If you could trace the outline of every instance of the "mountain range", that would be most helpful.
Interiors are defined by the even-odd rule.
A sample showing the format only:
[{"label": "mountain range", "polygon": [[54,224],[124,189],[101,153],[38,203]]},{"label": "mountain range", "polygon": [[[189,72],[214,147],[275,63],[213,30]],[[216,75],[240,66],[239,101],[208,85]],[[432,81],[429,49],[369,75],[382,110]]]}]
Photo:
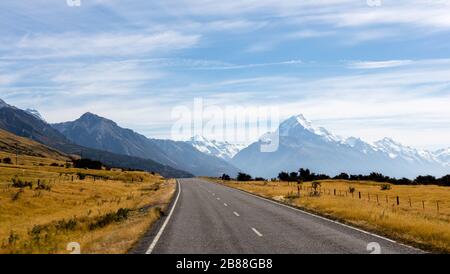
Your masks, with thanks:
[{"label": "mountain range", "polygon": [[92,113],[85,113],[78,120],[51,125],[67,138],[78,145],[125,155],[133,156],[152,160],[162,164],[170,166],[180,170],[184,170],[197,176],[219,176],[224,173],[235,176],[239,170],[224,160],[213,155],[203,153],[187,142],[168,140],[152,139],[148,138],[129,129],[123,128],[119,126],[113,121],[99,116]]},{"label": "mountain range", "polygon": [[224,141],[210,140],[202,136],[196,135],[186,142],[194,146],[198,150],[206,154],[215,156],[223,159],[229,161],[241,150],[246,147],[245,145],[239,144],[234,144]]},{"label": "mountain range", "polygon": [[130,129],[123,128],[113,121],[89,112],[74,121],[52,124],[46,122],[37,110],[21,110],[0,100],[0,128],[9,132],[32,140],[66,154],[76,154],[100,161],[111,166],[139,169],[157,172],[168,177],[211,176],[219,176],[224,172],[234,177],[240,170],[254,176],[275,177],[281,171],[294,171],[300,168],[308,168],[317,173],[324,173],[332,176],[344,172],[354,174],[367,174],[371,172],[378,172],[393,177],[403,177],[412,178],[419,175],[428,175],[440,176],[450,173],[450,148],[434,151],[418,150],[401,144],[390,138],[384,138],[371,144],[355,137],[343,138],[335,135],[323,127],[317,127],[300,114],[281,122],[276,132],[268,136],[279,136],[279,146],[275,152],[261,152],[261,145],[268,141],[261,139],[247,146],[233,144],[226,142],[211,140],[201,136],[195,136],[186,142],[148,138]]},{"label": "mountain range", "polygon": [[449,154],[449,149],[439,151],[434,153],[405,146],[389,138],[385,138],[372,144],[367,143],[358,138],[352,137],[344,139],[331,133],[324,128],[315,126],[301,115],[291,117],[280,124],[274,136],[279,136],[279,148],[274,152],[261,152],[260,147],[266,140],[253,143],[235,155],[231,161],[234,165],[255,176],[274,177],[281,171],[292,171],[297,170],[301,167],[310,169],[316,172],[330,175],[334,175],[344,172],[355,174],[366,174],[372,172],[379,172],[392,177],[405,177],[412,178],[419,175],[429,174],[438,176],[450,173]]},{"label": "mountain range", "polygon": [[0,100],[0,128],[8,132],[18,136],[30,139],[36,142],[70,155],[81,155],[84,157],[100,161],[108,166],[125,168],[138,169],[156,172],[166,177],[193,177],[191,173],[181,170],[176,169],[170,166],[161,164],[152,160],[129,156],[91,148],[79,145],[71,141],[49,124],[26,111],[20,109],[5,103],[4,101]]}]

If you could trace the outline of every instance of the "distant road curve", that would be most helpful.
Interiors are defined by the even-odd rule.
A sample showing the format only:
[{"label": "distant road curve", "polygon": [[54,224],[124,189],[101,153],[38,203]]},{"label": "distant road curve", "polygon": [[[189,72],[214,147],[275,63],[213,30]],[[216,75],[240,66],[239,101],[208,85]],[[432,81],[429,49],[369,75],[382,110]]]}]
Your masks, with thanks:
[{"label": "distant road curve", "polygon": [[168,215],[162,220],[153,233],[147,235],[133,253],[176,254],[278,254],[355,253],[369,254],[373,252],[390,253],[424,253],[419,250],[370,233],[283,205],[228,187],[194,178],[194,179],[178,179],[178,191]]}]

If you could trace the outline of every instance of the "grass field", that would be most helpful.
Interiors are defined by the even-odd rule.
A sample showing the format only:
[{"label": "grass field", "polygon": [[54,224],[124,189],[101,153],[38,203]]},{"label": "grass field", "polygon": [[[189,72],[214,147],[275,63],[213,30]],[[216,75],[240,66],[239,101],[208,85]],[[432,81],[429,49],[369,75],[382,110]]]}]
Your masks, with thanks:
[{"label": "grass field", "polygon": [[[145,172],[90,170],[48,166],[52,163],[65,164],[65,158],[54,159],[29,156],[19,156],[19,166],[8,164],[0,164],[0,253],[70,253],[66,249],[68,242],[78,242],[81,247],[81,253],[126,253],[158,218],[169,202],[175,190],[175,181]],[[8,157],[15,158],[14,154],[0,152],[0,158]],[[13,186],[13,178],[23,183]],[[32,182],[31,187],[23,182]]]},{"label": "grass field", "polygon": [[[321,185],[316,189],[321,195],[312,195],[311,183],[302,183],[299,198],[297,183],[279,182],[248,182],[222,181],[215,179],[210,180],[296,206],[335,219],[393,238],[405,243],[434,252],[450,253],[450,188],[437,186],[409,186],[391,185],[389,190],[381,190],[382,184],[374,182],[359,182],[340,180],[328,180],[320,181]],[[354,192],[350,194],[350,187],[354,188]],[[399,199],[399,205],[397,205],[397,195]],[[361,198],[358,197],[361,191]]]}]

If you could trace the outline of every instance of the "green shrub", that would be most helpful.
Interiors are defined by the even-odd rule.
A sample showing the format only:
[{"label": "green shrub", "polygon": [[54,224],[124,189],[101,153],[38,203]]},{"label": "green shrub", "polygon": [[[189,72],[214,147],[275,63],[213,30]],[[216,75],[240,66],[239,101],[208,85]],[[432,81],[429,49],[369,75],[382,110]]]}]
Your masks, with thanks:
[{"label": "green shrub", "polygon": [[16,177],[15,177],[13,178],[12,179],[12,186],[16,188],[22,188],[29,187],[31,189],[33,185],[33,183],[31,182],[23,181],[20,179]]},{"label": "green shrub", "polygon": [[382,184],[380,187],[381,190],[390,190],[391,189],[391,185],[389,184]]},{"label": "green shrub", "polygon": [[102,228],[114,222],[119,222],[127,219],[129,214],[131,210],[126,208],[119,208],[117,212],[113,213],[109,213],[105,215],[98,217],[93,223],[89,224],[89,229],[92,230],[99,228]]}]

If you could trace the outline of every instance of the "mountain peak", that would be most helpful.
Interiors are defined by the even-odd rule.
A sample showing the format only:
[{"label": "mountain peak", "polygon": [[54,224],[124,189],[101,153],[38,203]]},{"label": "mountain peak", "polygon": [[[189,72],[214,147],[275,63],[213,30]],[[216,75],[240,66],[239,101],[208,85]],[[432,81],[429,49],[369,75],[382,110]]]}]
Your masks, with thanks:
[{"label": "mountain peak", "polygon": [[1,99],[0,100],[0,108],[6,107],[10,107],[10,105],[9,105],[4,101]]},{"label": "mountain peak", "polygon": [[25,111],[30,114],[34,116],[36,118],[40,120],[45,122],[44,118],[42,116],[39,112],[40,111],[38,111],[34,109],[27,108]]},{"label": "mountain peak", "polygon": [[93,123],[97,124],[98,123],[104,123],[114,125],[116,125],[117,124],[113,121],[90,112],[86,112],[78,119],[77,120],[77,121],[82,122]]},{"label": "mountain peak", "polygon": [[322,127],[315,127],[312,122],[306,119],[302,114],[292,116],[281,123],[279,127],[279,134],[282,136],[290,136],[295,137],[307,133],[319,136],[327,141],[331,141],[340,142],[340,138],[334,135],[324,128]]},{"label": "mountain peak", "polygon": [[209,142],[209,140],[208,139],[201,135],[196,135],[192,137],[189,140],[189,141],[194,142]]}]

